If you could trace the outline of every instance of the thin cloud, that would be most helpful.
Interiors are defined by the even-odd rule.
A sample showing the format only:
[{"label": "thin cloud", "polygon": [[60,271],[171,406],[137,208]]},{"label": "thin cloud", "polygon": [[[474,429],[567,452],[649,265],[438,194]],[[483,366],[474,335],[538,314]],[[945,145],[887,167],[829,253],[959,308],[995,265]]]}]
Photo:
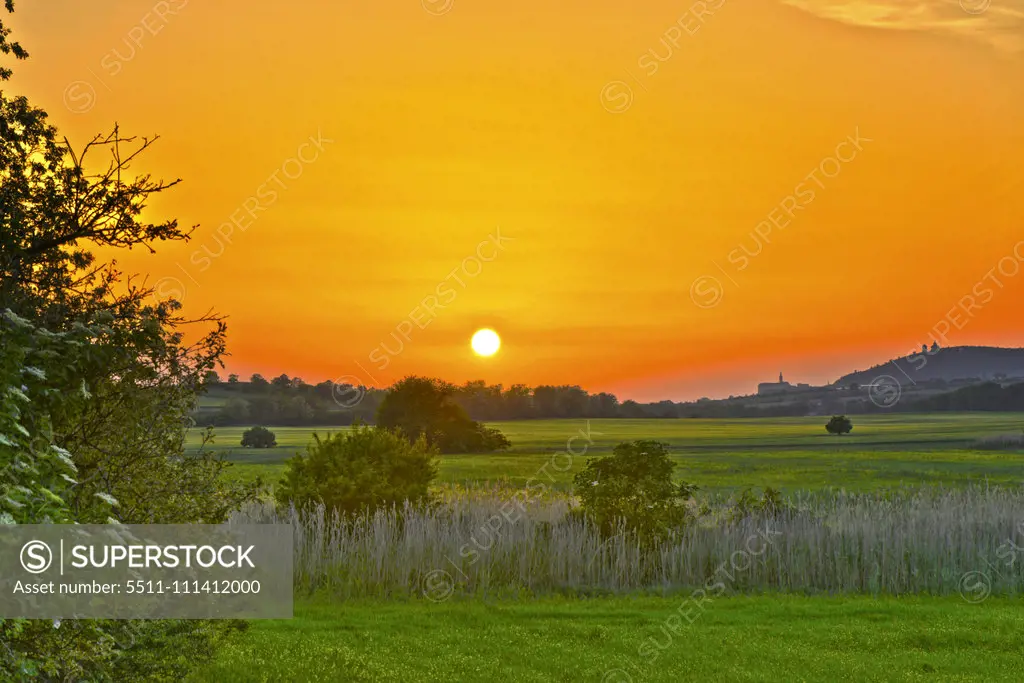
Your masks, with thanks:
[{"label": "thin cloud", "polygon": [[852,25],[895,30],[910,30],[950,34],[981,41],[998,48],[1016,52],[1024,50],[1024,0],[905,0],[894,2],[882,2],[878,0],[781,0],[785,3],[818,16]]}]

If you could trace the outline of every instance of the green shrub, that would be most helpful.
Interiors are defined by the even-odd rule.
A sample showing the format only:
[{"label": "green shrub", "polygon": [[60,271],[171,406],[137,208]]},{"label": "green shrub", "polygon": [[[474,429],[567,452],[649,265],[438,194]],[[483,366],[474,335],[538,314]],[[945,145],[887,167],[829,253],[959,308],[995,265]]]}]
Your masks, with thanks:
[{"label": "green shrub", "polygon": [[670,460],[667,444],[648,439],[617,444],[610,456],[589,459],[585,467],[574,478],[576,496],[580,499],[583,514],[598,524],[603,533],[610,534],[623,530],[635,532],[643,541],[656,541],[672,530],[686,523],[689,515],[685,502],[691,498],[698,487],[686,483],[674,484],[671,479],[675,464]]},{"label": "green shrub", "polygon": [[834,415],[825,426],[826,430],[831,434],[840,435],[851,432],[853,427],[851,420],[844,415]]},{"label": "green shrub", "polygon": [[327,508],[346,513],[353,513],[408,501],[416,503],[426,500],[430,483],[437,475],[436,452],[422,437],[411,443],[400,435],[382,428],[356,425],[352,431],[321,439],[314,434],[315,443],[308,447],[306,455],[298,454],[287,461],[285,474],[274,493],[281,506],[293,505],[299,508],[322,502]]},{"label": "green shrub", "polygon": [[269,448],[277,445],[275,434],[265,427],[258,426],[247,429],[243,432],[240,445],[247,448]]},{"label": "green shrub", "polygon": [[784,498],[781,492],[771,487],[766,487],[760,497],[748,488],[743,490],[736,498],[731,501],[727,517],[731,522],[736,522],[753,517],[767,519],[793,512],[793,504]]}]

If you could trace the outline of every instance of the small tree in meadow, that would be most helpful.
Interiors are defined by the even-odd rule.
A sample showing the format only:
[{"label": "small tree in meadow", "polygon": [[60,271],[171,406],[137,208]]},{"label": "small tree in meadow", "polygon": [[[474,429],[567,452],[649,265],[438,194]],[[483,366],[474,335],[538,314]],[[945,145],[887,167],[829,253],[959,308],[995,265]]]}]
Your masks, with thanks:
[{"label": "small tree in meadow", "polygon": [[825,426],[828,433],[836,435],[843,435],[851,432],[853,427],[851,420],[844,415],[834,415]]},{"label": "small tree in meadow", "polygon": [[352,431],[322,438],[314,434],[315,443],[308,447],[306,454],[298,454],[287,461],[285,474],[275,491],[276,500],[283,506],[293,504],[298,508],[314,503],[322,503],[328,508],[351,514],[409,501],[414,503],[424,501],[428,495],[428,487],[437,474],[436,452],[422,437],[412,443],[397,433],[381,428],[356,425]]},{"label": "small tree in meadow", "polygon": [[248,448],[269,448],[277,445],[275,434],[267,428],[260,426],[255,426],[244,431],[241,440],[241,446]]},{"label": "small tree in meadow", "polygon": [[583,513],[595,521],[604,533],[614,533],[623,523],[645,540],[653,540],[661,537],[668,531],[685,523],[687,515],[686,500],[692,498],[697,487],[686,483],[674,484],[671,479],[675,464],[669,459],[668,444],[650,440],[621,443],[614,448],[611,456],[592,458],[574,478],[576,496],[580,499]]}]

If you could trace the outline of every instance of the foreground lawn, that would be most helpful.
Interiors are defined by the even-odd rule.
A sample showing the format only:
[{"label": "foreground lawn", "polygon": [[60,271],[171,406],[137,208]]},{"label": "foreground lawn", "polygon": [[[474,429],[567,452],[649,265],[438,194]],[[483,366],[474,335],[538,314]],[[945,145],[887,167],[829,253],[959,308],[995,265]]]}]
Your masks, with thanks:
[{"label": "foreground lawn", "polygon": [[1022,678],[1024,617],[1020,601],[992,598],[977,606],[956,598],[912,598],[890,599],[771,596],[721,598],[708,602],[692,624],[668,622],[687,598],[679,598],[623,597],[582,600],[554,599],[527,602],[487,604],[479,601],[314,603],[297,604],[295,620],[258,622],[220,651],[217,658],[190,678],[191,683],[249,681],[589,681],[608,683],[666,681],[1018,681]]}]

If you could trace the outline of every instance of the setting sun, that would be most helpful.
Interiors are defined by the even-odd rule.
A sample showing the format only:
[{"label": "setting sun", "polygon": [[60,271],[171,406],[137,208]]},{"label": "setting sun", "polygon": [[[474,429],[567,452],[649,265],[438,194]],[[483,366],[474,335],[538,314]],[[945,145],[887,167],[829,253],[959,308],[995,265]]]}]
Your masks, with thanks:
[{"label": "setting sun", "polygon": [[472,349],[477,355],[484,356],[492,356],[499,350],[501,343],[500,337],[494,330],[488,329],[480,329],[473,336],[471,342]]}]

